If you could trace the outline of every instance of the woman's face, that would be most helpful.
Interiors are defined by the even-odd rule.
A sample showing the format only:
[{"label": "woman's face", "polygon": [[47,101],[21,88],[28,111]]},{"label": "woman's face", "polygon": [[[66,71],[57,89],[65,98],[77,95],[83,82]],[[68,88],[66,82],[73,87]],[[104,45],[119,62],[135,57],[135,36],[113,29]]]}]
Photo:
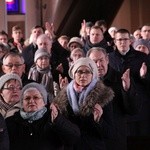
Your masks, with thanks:
[{"label": "woman's face", "polygon": [[83,66],[79,67],[75,73],[74,78],[75,82],[80,86],[84,87],[88,85],[92,80],[93,75],[90,69],[86,66]]},{"label": "woman's face", "polygon": [[74,62],[80,58],[83,57],[83,53],[81,51],[77,51],[71,55],[71,58],[73,61]]},{"label": "woman's face", "polygon": [[44,69],[48,67],[49,65],[49,58],[47,56],[43,56],[39,58],[38,58],[36,62],[36,64],[39,68]]},{"label": "woman's face", "polygon": [[30,89],[32,88],[28,89],[24,92],[23,97],[23,108],[25,112],[33,112],[37,111],[41,109],[45,106],[43,98],[39,91],[35,88]]},{"label": "woman's face", "polygon": [[16,80],[9,80],[9,81],[5,83],[3,89],[1,91],[1,95],[6,103],[11,104],[9,105],[14,104],[15,104],[20,101],[21,87],[20,82]]}]

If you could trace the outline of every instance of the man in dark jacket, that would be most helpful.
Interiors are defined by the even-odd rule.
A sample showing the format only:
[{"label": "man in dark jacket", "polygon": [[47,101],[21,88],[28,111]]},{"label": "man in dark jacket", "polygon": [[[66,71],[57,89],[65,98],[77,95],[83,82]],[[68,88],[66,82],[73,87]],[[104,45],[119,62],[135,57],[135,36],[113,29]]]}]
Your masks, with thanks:
[{"label": "man in dark jacket", "polygon": [[113,51],[113,48],[110,46],[108,46],[107,42],[104,37],[102,29],[98,26],[92,26],[90,31],[90,35],[89,36],[85,42],[84,49],[85,54],[87,53],[90,48],[95,47],[101,47],[106,49],[107,51],[107,53],[109,53]]},{"label": "man in dark jacket", "polygon": [[104,84],[112,88],[115,94],[115,96],[113,99],[113,111],[114,121],[116,132],[116,136],[112,139],[106,139],[106,145],[108,149],[109,150],[126,150],[127,148],[127,131],[126,118],[126,114],[131,115],[137,113],[139,108],[140,100],[137,93],[136,92],[134,85],[131,81],[130,76],[130,70],[126,70],[122,77],[121,77],[120,73],[116,71],[111,67],[109,66],[109,62],[108,55],[105,49],[101,48],[94,47],[88,51],[87,56],[93,60],[94,60],[98,68],[99,77],[102,81],[103,79]]},{"label": "man in dark jacket", "polygon": [[109,56],[110,66],[121,73],[122,74],[126,69],[130,69],[130,73],[135,82],[136,88],[137,89],[139,94],[142,99],[142,103],[141,110],[139,114],[132,117],[128,116],[128,128],[129,126],[128,135],[131,136],[149,136],[150,134],[150,103],[149,98],[150,100],[149,90],[150,78],[149,73],[149,69],[148,56],[145,54],[141,52],[134,50],[132,46],[131,45],[131,40],[129,31],[125,29],[119,29],[116,33],[114,42],[116,46],[116,50],[113,52],[109,54]]}]

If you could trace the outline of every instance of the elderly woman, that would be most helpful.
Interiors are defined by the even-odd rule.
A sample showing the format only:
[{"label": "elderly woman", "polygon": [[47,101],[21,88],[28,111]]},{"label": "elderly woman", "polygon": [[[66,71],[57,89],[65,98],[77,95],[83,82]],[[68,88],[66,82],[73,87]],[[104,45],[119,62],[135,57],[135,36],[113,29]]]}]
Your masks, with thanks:
[{"label": "elderly woman", "polygon": [[73,79],[67,86],[67,87],[62,89],[59,94],[55,98],[53,102],[54,105],[59,108],[60,112],[65,114],[68,118],[80,128],[81,135],[81,139],[79,140],[77,146],[76,144],[75,149],[80,150],[105,150],[105,145],[103,139],[104,135],[106,137],[113,135],[113,124],[112,107],[111,103],[109,103],[112,99],[114,95],[112,90],[104,85],[101,81],[98,80],[98,71],[95,62],[88,58],[79,58],[71,67],[69,71],[69,76]]},{"label": "elderly woman", "polygon": [[66,148],[71,148],[75,141],[76,141],[80,134],[79,130],[76,125],[67,120],[62,116],[54,105],[50,106],[51,111],[46,107],[47,101],[47,93],[43,85],[36,83],[30,83],[25,86],[22,90],[21,99],[21,109],[12,116],[6,119],[6,122],[8,130],[10,142],[10,150],[62,150]]},{"label": "elderly woman", "polygon": [[7,74],[6,74],[0,77],[0,112],[4,118],[6,118],[13,115],[14,113],[20,109],[20,95],[22,86],[22,82],[20,78],[17,74],[9,73]]},{"label": "elderly woman", "polygon": [[84,53],[83,49],[79,48],[76,48],[72,50],[70,56],[70,60],[71,58],[70,62],[70,66],[77,60],[82,57],[85,57],[85,53]]}]

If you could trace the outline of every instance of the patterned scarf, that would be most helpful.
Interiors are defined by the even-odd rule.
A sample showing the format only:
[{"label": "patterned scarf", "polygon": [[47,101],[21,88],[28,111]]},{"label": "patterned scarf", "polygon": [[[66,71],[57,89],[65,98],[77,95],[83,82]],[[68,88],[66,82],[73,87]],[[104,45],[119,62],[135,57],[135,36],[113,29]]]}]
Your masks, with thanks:
[{"label": "patterned scarf", "polygon": [[22,109],[20,110],[20,114],[23,119],[26,119],[30,122],[34,122],[32,121],[38,120],[43,117],[43,115],[47,112],[47,108],[45,107],[43,107],[43,108],[35,112],[29,112],[31,113],[27,112],[26,112]]},{"label": "patterned scarf", "polygon": [[42,69],[37,66],[35,66],[31,68],[29,72],[28,79],[31,79],[43,85],[44,85],[44,86],[47,91],[49,95],[49,97],[50,97],[52,98],[54,94],[53,79],[51,72],[51,68],[50,67],[43,69]]},{"label": "patterned scarf", "polygon": [[74,85],[75,85],[75,81],[73,80],[71,81],[67,87],[67,94],[69,102],[69,103],[71,106],[75,114],[79,113],[80,106],[84,103],[86,98],[89,93],[95,86],[98,80],[97,79],[93,79],[92,81],[87,87],[83,88],[81,92],[79,93],[75,90]]}]

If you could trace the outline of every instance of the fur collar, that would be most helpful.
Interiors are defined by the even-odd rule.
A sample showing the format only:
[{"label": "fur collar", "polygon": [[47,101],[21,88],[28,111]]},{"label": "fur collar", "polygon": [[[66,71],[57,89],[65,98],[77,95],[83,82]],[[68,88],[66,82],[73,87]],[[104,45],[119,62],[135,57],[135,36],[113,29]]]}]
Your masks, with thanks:
[{"label": "fur collar", "polygon": [[[97,103],[101,105],[103,107],[109,103],[113,98],[114,97],[114,93],[111,88],[108,87],[103,84],[102,81],[98,81],[96,84],[96,85],[92,91],[90,92],[86,98],[85,102],[80,108],[80,114],[84,116],[90,115],[92,113],[94,105]],[[69,104],[66,91],[66,88],[65,88],[61,90],[58,95],[54,98],[53,102],[57,105],[60,110],[60,112],[65,113],[67,113],[67,107]]]}]

